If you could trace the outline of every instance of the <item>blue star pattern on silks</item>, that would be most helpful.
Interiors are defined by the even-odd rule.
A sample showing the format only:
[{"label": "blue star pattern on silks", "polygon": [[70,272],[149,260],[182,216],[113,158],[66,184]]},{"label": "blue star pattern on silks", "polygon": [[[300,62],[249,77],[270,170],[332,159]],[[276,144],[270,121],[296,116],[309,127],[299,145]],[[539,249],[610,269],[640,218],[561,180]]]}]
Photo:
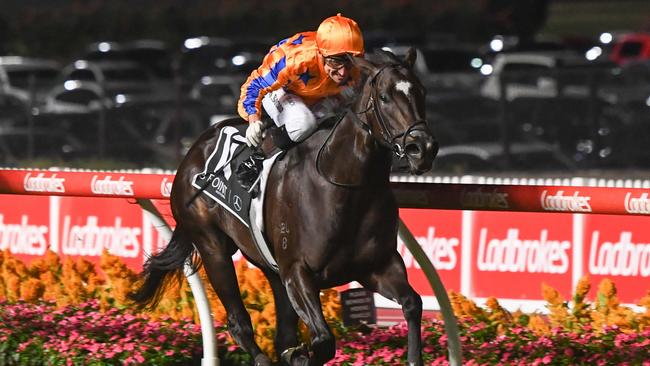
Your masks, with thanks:
[{"label": "blue star pattern on silks", "polygon": [[307,83],[308,85],[309,80],[313,78],[313,76],[309,74],[309,70],[306,70],[304,73],[300,74],[299,79],[301,79],[306,87]]},{"label": "blue star pattern on silks", "polygon": [[298,38],[297,38],[293,41],[290,43],[293,45],[297,45],[302,44],[302,40],[303,42],[304,35],[300,34]]}]

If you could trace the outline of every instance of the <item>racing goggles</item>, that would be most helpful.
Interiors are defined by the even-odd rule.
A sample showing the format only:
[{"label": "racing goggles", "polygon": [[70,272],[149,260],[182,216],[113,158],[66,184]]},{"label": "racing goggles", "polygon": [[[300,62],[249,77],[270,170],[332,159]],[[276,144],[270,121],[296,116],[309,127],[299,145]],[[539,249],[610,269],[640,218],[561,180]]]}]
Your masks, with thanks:
[{"label": "racing goggles", "polygon": [[348,67],[351,65],[351,61],[349,57],[346,55],[338,55],[334,56],[331,56],[325,57],[325,64],[327,65],[331,68],[335,70],[339,70],[344,67]]}]

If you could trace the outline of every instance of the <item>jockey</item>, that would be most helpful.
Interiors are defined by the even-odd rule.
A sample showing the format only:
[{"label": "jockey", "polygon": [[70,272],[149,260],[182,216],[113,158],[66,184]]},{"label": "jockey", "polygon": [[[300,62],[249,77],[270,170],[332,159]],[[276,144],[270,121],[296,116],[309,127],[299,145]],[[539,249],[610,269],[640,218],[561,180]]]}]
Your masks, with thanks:
[{"label": "jockey", "polygon": [[[263,138],[263,125],[261,120],[262,106],[278,128],[271,131],[275,145],[283,150],[303,140],[316,130],[319,122],[332,115],[345,101],[349,101],[354,95],[353,85],[358,81],[360,71],[352,66],[349,56],[362,56],[364,52],[364,43],[360,28],[354,20],[343,16],[340,13],[324,20],[315,32],[302,32],[281,41],[270,49],[259,68],[253,71],[241,88],[241,94],[238,104],[238,114],[249,123],[246,133],[247,145],[258,148]],[[259,174],[264,154],[257,150],[249,160],[244,161],[238,168],[236,173],[241,184],[248,190]]]}]

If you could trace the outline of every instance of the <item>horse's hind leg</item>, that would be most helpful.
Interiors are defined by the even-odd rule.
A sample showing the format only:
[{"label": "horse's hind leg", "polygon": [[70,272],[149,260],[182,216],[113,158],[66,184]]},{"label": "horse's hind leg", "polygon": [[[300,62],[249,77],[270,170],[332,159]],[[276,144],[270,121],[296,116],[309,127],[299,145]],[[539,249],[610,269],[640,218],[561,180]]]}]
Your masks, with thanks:
[{"label": "horse's hind leg", "polygon": [[220,232],[205,233],[197,245],[199,251],[210,282],[222,303],[227,313],[227,320],[229,332],[240,346],[254,358],[256,366],[269,366],[273,363],[262,351],[254,340],[254,333],[250,316],[242,301],[235,270],[231,256],[236,251],[236,247],[230,238]]},{"label": "horse's hind leg", "polygon": [[301,264],[295,263],[282,278],[290,300],[294,308],[300,317],[306,324],[310,330],[312,339],[311,345],[311,349],[313,353],[308,363],[297,362],[298,365],[320,366],[335,357],[335,339],[323,315],[320,299],[320,290],[315,284],[310,272]]},{"label": "horse's hind leg", "polygon": [[408,325],[408,366],[414,365],[419,366],[423,365],[422,354],[421,326],[422,312],[422,302],[421,298],[413,289],[407,281],[406,269],[403,260],[396,251],[386,266],[370,274],[367,278],[360,281],[363,286],[399,303],[402,307],[403,313]]}]

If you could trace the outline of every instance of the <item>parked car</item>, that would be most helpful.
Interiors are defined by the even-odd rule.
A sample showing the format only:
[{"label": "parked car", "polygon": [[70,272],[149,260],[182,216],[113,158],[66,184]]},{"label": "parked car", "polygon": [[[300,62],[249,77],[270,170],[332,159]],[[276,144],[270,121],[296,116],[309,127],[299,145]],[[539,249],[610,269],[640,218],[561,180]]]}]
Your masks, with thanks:
[{"label": "parked car", "polygon": [[190,100],[200,112],[203,119],[207,119],[211,125],[229,117],[237,116],[237,104],[240,94],[240,88],[244,81],[243,76],[211,75],[202,77],[201,80],[194,85],[190,93]]},{"label": "parked car", "polygon": [[485,172],[502,172],[507,170],[523,172],[540,171],[570,171],[576,168],[575,163],[554,145],[542,142],[531,143],[531,142],[516,141],[510,144],[509,162],[502,143],[494,142],[453,145],[441,147],[434,162],[433,171],[437,173],[470,174]]},{"label": "parked car", "polygon": [[[590,62],[581,55],[573,51],[565,52],[557,52],[535,53],[528,52],[520,53],[503,53],[496,56],[488,74],[480,89],[480,94],[485,97],[497,100],[501,99],[501,81],[505,80],[505,100],[510,101],[522,97],[551,98],[558,96],[581,97],[589,97],[592,92],[590,88],[596,83],[603,85],[612,82],[613,78],[620,72],[619,68],[608,62]],[[599,97],[605,99],[612,97],[599,87]]]},{"label": "parked car", "polygon": [[174,55],[164,41],[157,40],[142,39],[124,42],[105,41],[89,44],[81,58],[85,60],[94,61],[123,61],[134,62],[148,70],[156,77],[165,80],[173,78],[173,63]]},{"label": "parked car", "polygon": [[260,66],[264,58],[270,49],[277,40],[263,37],[244,37],[240,36],[231,38],[232,43],[229,56],[230,60],[230,70],[228,74],[233,75],[237,75],[241,77],[248,77],[252,71]]},{"label": "parked car", "polygon": [[31,58],[16,56],[2,56],[0,59],[0,93],[4,95],[13,97],[26,105],[36,105],[40,103],[45,91],[49,89],[56,81],[59,70],[59,66],[56,62],[47,59]]},{"label": "parked car", "polygon": [[51,89],[45,98],[43,106],[39,110],[40,113],[55,113],[84,114],[91,113],[112,108],[116,102],[107,95],[101,85],[92,81],[68,80],[62,84],[58,85]]},{"label": "parked car", "polygon": [[[416,57],[414,69],[421,81],[428,91],[427,97],[434,100],[451,96],[458,96],[477,93],[483,78],[480,72],[480,67],[484,64],[476,49],[470,45],[454,44],[431,44],[416,48]],[[388,45],[381,48],[394,54],[399,57],[403,57],[411,46],[405,45]]]},{"label": "parked car", "polygon": [[11,128],[17,126],[28,126],[30,115],[30,106],[25,104],[25,102],[12,95],[0,93],[0,129]]},{"label": "parked car", "polygon": [[67,81],[72,81],[77,80],[85,82],[93,82],[99,85],[107,95],[115,96],[122,95],[131,99],[138,99],[147,101],[152,100],[173,100],[174,96],[174,90],[170,88],[170,84],[162,83],[144,68],[133,62],[121,61],[98,61],[78,60],[69,64],[62,69],[59,78],[59,84],[63,84]]},{"label": "parked car", "polygon": [[176,158],[186,152],[192,142],[209,124],[209,120],[201,118],[197,107],[187,104],[182,107],[174,103],[164,100],[140,98],[130,98],[129,95],[109,93],[99,84],[91,81],[68,80],[50,91],[43,106],[35,111],[39,124],[58,128],[90,145],[89,150],[94,153],[101,152],[100,147],[104,148],[103,155],[142,164],[155,163],[163,166],[174,165]]},{"label": "parked car", "polygon": [[204,76],[211,75],[224,74],[228,69],[231,61],[228,59],[232,45],[232,40],[225,38],[201,36],[188,38],[183,43],[180,56],[178,60],[178,70],[184,85],[187,91]]},{"label": "parked car", "polygon": [[609,57],[610,59],[620,65],[624,65],[629,62],[635,61],[650,60],[650,33],[631,33],[623,36],[616,40],[612,47]]}]

